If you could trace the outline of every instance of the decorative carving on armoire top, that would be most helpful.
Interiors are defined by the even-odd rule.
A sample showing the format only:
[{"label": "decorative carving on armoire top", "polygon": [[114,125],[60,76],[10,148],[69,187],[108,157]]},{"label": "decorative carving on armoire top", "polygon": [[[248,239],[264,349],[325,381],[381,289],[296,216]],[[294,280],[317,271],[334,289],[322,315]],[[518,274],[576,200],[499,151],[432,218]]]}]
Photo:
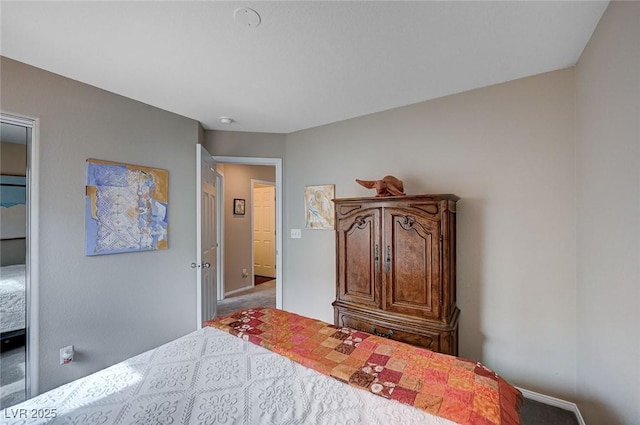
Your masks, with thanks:
[{"label": "decorative carving on armoire top", "polygon": [[340,205],[338,211],[340,215],[347,215],[362,208],[362,205]]},{"label": "decorative carving on armoire top", "polygon": [[439,215],[440,211],[439,205],[435,203],[431,204],[409,204],[409,207],[417,209],[430,215],[437,216]]},{"label": "decorative carving on armoire top", "polygon": [[429,237],[430,233],[421,223],[417,222],[415,217],[410,215],[396,215],[395,218],[396,222],[400,225],[402,229],[408,231],[413,230],[417,232],[421,236],[425,238]]},{"label": "decorative carving on armoire top", "polygon": [[357,216],[356,216],[354,220],[354,224],[360,229],[362,229],[368,224],[364,216],[359,215]]},{"label": "decorative carving on armoire top", "polygon": [[371,227],[371,220],[372,214],[366,215],[360,215],[356,216],[350,226],[347,228],[346,233],[349,234],[353,233],[356,230],[364,230]]},{"label": "decorative carving on armoire top", "polygon": [[404,217],[401,224],[404,229],[407,230],[408,230],[414,227],[413,226],[416,220],[415,217],[411,216],[404,216]]}]

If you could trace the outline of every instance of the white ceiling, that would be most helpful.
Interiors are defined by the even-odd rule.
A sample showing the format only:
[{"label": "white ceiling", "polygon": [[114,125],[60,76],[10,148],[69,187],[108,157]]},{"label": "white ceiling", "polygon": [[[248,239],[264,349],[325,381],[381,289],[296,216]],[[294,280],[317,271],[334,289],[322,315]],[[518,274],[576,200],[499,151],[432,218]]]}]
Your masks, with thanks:
[{"label": "white ceiling", "polygon": [[[509,2],[353,1],[250,2],[182,1],[165,2],[157,1],[127,2],[19,2],[1,1],[1,55],[200,121],[206,129],[287,133],[575,65],[609,2],[605,1],[513,1]],[[234,20],[235,9],[249,6],[262,16],[258,27],[245,27]],[[225,127],[219,121],[219,116],[232,116],[236,122]]]}]

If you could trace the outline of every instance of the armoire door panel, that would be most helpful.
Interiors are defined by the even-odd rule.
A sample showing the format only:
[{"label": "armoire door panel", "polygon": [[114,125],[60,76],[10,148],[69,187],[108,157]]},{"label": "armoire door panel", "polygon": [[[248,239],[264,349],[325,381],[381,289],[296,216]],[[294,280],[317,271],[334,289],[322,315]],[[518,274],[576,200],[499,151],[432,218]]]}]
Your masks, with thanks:
[{"label": "armoire door panel", "polygon": [[372,295],[374,279],[372,279],[375,273],[375,265],[374,256],[371,250],[371,241],[374,237],[370,222],[363,228],[355,227],[345,235],[346,287],[346,294]]},{"label": "armoire door panel", "polygon": [[[432,256],[430,240],[430,234],[425,238],[421,237],[415,230],[405,231],[400,230],[393,233],[396,235],[401,232],[407,234],[394,238],[395,255],[393,257],[393,270],[395,274],[390,277],[397,283],[405,283],[398,285],[392,285],[393,289],[393,303],[401,303],[427,305],[431,305],[431,286],[432,288],[431,276],[432,272],[429,260]],[[411,281],[411,285],[406,283]]]},{"label": "armoire door panel", "polygon": [[439,222],[422,217],[391,209],[386,209],[384,214],[385,224],[385,242],[391,249],[391,266],[384,276],[387,288],[387,293],[385,309],[393,312],[430,318],[439,318],[440,311],[439,304],[440,300],[438,286],[440,275],[439,237],[440,233]]},{"label": "armoire door panel", "polygon": [[339,233],[338,254],[340,263],[339,272],[340,289],[339,298],[343,300],[380,306],[379,271],[379,210],[370,210],[339,222]]}]

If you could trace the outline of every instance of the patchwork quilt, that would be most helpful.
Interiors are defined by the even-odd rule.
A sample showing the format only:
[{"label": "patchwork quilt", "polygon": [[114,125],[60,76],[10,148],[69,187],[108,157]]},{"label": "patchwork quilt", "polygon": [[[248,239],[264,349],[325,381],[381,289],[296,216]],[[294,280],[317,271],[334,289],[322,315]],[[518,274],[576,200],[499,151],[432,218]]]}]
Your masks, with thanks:
[{"label": "patchwork quilt", "polygon": [[260,308],[242,311],[207,322],[206,326],[211,326],[270,350],[314,370],[379,396],[413,406],[426,412],[465,425],[520,425],[519,413],[522,403],[522,394],[497,374],[480,363],[461,358],[435,352],[348,328],[339,328],[324,322],[280,310]]},{"label": "patchwork quilt", "polygon": [[205,327],[169,343],[47,392],[17,405],[0,409],[0,425],[286,425],[455,425],[453,422],[397,402],[381,398],[324,375],[264,348],[211,327]]}]

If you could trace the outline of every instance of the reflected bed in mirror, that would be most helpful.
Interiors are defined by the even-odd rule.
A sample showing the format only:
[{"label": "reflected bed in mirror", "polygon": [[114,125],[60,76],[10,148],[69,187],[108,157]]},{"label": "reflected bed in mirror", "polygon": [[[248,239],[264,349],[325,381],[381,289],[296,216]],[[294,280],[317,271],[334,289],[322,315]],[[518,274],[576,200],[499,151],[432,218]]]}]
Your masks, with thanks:
[{"label": "reflected bed in mirror", "polygon": [[3,341],[14,336],[25,335],[25,285],[26,197],[26,177],[22,175],[0,175],[0,220],[2,224],[0,231],[0,267],[0,309],[2,313],[0,317],[0,335]]},{"label": "reflected bed in mirror", "polygon": [[2,313],[0,316],[0,336],[3,340],[25,334],[25,264],[16,264],[14,265],[0,267],[0,309]]}]

